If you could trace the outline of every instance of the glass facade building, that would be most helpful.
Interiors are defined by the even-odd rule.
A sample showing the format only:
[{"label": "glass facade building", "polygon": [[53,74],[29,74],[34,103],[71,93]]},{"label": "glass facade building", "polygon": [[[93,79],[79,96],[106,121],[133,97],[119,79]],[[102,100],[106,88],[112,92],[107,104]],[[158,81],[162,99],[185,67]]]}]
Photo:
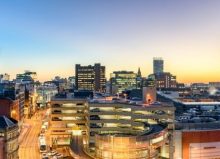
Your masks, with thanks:
[{"label": "glass facade building", "polygon": [[137,74],[131,71],[116,71],[112,73],[110,77],[111,87],[111,93],[113,94],[122,93],[122,91],[127,90],[131,90],[136,88],[137,86]]},{"label": "glass facade building", "polygon": [[153,60],[153,73],[155,74],[162,73],[164,69],[164,62],[162,58],[158,58],[158,56],[156,59],[156,56]]}]

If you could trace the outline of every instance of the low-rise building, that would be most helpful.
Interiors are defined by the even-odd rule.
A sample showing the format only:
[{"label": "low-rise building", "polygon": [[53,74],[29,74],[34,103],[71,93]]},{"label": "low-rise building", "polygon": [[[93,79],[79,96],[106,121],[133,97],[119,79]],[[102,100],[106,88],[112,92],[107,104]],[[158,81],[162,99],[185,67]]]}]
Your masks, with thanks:
[{"label": "low-rise building", "polygon": [[178,92],[170,92],[164,91],[166,92],[158,91],[159,98],[163,98],[169,102],[172,102],[176,108],[175,124],[174,141],[174,145],[175,149],[174,158],[181,159],[207,159],[220,158],[220,141],[219,137],[220,133],[220,102],[214,98],[209,98],[203,95],[203,93],[201,97],[181,97]]}]

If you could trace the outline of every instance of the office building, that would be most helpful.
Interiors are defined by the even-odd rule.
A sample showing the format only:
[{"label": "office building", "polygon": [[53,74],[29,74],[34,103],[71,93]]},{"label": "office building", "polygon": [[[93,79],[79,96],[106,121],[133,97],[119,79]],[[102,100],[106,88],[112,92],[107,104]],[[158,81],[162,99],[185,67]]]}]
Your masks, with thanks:
[{"label": "office building", "polygon": [[39,85],[37,88],[37,92],[38,96],[37,101],[36,101],[39,108],[48,106],[48,105],[50,102],[53,96],[57,94],[58,92],[57,88],[55,84],[51,83],[52,84],[47,84]]},{"label": "office building", "polygon": [[16,82],[19,83],[27,83],[36,81],[37,77],[37,73],[36,72],[28,71],[26,70],[25,72],[21,74],[17,74],[16,77]]},{"label": "office building", "polygon": [[112,73],[111,73],[110,77],[111,93],[112,94],[122,93],[123,91],[128,90],[136,89],[137,85],[137,74],[131,71],[116,71]]},{"label": "office building", "polygon": [[17,121],[13,119],[8,118],[5,116],[0,116],[0,159],[18,159],[18,151],[19,147],[18,142],[18,135],[19,137]]},{"label": "office building", "polygon": [[4,83],[9,82],[10,78],[10,75],[6,73],[4,74],[0,74],[0,83]]},{"label": "office building", "polygon": [[155,80],[156,84],[156,88],[159,89],[170,89],[175,88],[177,87],[176,76],[175,76],[168,72],[162,72],[164,73],[160,73],[149,75],[149,79],[150,78],[154,80]]},{"label": "office building", "polygon": [[209,82],[209,87],[214,87],[218,89],[220,89],[220,82]]},{"label": "office building", "polygon": [[155,57],[153,60],[153,72],[154,74],[163,73],[164,69],[164,63],[163,59],[159,57]]},{"label": "office building", "polygon": [[190,86],[192,90],[200,90],[201,91],[208,90],[209,86],[209,84],[203,83],[192,83],[191,86]]},{"label": "office building", "polygon": [[37,108],[37,103],[36,105],[37,98],[36,85],[35,83],[37,79],[37,73],[35,72],[29,71],[25,71],[25,72],[21,74],[17,74],[16,77],[15,82],[18,87],[25,92],[25,99],[24,114],[25,116],[30,117],[34,114]]},{"label": "office building", "polygon": [[9,117],[12,117],[11,114],[12,111],[13,113],[13,118],[16,119],[18,121],[19,125],[23,122],[24,114],[24,102],[25,94],[23,90],[19,86],[14,83],[10,82],[11,83],[2,83],[0,84],[0,88],[1,106],[4,107],[5,107],[5,109],[1,111],[4,111],[4,113],[8,112],[7,114],[3,114],[1,115],[5,115]]},{"label": "office building", "polygon": [[75,88],[75,77],[63,78],[59,76],[55,76],[55,78],[51,81],[47,81],[43,83],[46,85],[56,85],[57,89],[59,93],[65,93],[65,92],[67,93],[71,91]]},{"label": "office building", "polygon": [[75,67],[75,81],[76,89],[79,90],[90,90],[94,91],[103,92],[105,91],[106,78],[105,77],[105,66],[101,66],[101,64],[97,63],[93,66],[90,65],[86,66],[81,66],[80,64],[76,64]]},{"label": "office building", "polygon": [[13,100],[9,98],[1,97],[0,100],[0,115],[4,115],[8,117],[8,118],[12,118],[18,121],[20,119],[19,104],[19,100]]}]

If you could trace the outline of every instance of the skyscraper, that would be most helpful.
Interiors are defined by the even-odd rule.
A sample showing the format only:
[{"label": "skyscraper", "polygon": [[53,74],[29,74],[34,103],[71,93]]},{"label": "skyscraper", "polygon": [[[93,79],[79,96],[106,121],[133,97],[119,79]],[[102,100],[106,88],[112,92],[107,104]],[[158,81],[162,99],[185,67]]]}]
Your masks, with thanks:
[{"label": "skyscraper", "polygon": [[89,90],[103,92],[105,89],[106,80],[105,75],[105,66],[101,66],[101,64],[97,63],[93,66],[90,65],[86,66],[81,66],[80,64],[76,64],[75,67],[75,75],[76,89],[79,90]]},{"label": "skyscraper", "polygon": [[153,60],[153,72],[154,74],[158,74],[163,72],[164,64],[164,62],[162,58],[160,57],[155,57]]}]

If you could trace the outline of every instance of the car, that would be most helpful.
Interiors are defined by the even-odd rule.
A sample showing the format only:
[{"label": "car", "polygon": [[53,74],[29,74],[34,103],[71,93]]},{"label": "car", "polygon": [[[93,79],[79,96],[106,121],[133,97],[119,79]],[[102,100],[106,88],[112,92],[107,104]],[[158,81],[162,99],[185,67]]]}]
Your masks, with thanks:
[{"label": "car", "polygon": [[77,113],[84,113],[83,110],[77,110]]},{"label": "car", "polygon": [[63,155],[58,153],[58,154],[55,156],[59,159],[63,158]]},{"label": "car", "polygon": [[91,123],[90,126],[90,128],[100,128],[102,127],[94,123]]},{"label": "car", "polygon": [[91,109],[90,112],[100,112],[99,108],[93,108],[95,109]]},{"label": "car", "polygon": [[52,152],[48,152],[47,154],[48,156],[52,156]]},{"label": "car", "polygon": [[57,117],[52,117],[52,121],[61,121],[63,120]]},{"label": "car", "polygon": [[46,153],[42,153],[42,159],[49,159],[48,155]]},{"label": "car", "polygon": [[43,158],[44,157],[48,155],[46,153],[42,153]]},{"label": "car", "polygon": [[82,135],[86,135],[86,131],[82,131]]},{"label": "car", "polygon": [[161,103],[157,101],[150,104],[151,105],[161,105]]},{"label": "car", "polygon": [[51,156],[54,156],[58,154],[58,152],[54,150],[52,151],[51,152]]},{"label": "car", "polygon": [[90,120],[100,120],[100,117],[96,115],[91,115],[90,118]]}]

